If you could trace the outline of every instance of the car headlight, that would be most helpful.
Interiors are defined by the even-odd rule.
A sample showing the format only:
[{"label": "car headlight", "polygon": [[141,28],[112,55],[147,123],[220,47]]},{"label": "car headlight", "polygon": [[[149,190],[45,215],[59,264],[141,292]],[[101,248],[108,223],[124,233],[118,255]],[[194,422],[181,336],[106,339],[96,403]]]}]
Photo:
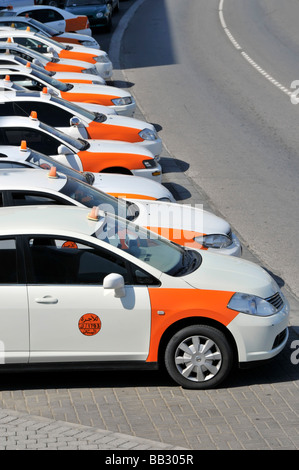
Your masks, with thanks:
[{"label": "car headlight", "polygon": [[83,69],[82,72],[82,73],[86,73],[96,75],[98,75],[97,71],[95,67],[91,67],[87,69]]},{"label": "car headlight", "polygon": [[235,293],[232,297],[227,306],[229,308],[233,310],[247,314],[261,316],[269,316],[274,314],[278,311],[275,306],[268,302],[268,301],[257,296],[243,293]]},{"label": "car headlight", "polygon": [[121,98],[116,98],[111,100],[114,105],[118,106],[122,106],[127,105],[132,103],[132,98],[130,97],[125,97]]},{"label": "car headlight", "polygon": [[144,159],[143,163],[146,169],[147,168],[155,168],[156,166],[156,162],[154,158],[151,159],[145,160]]},{"label": "car headlight", "polygon": [[109,55],[102,55],[100,56],[94,56],[93,59],[98,63],[109,63],[110,61],[109,57],[107,56]]},{"label": "car headlight", "polygon": [[87,40],[88,41],[82,41],[81,44],[86,47],[97,47],[97,46],[96,42],[91,41]]},{"label": "car headlight", "polygon": [[157,139],[158,137],[157,132],[153,130],[146,128],[139,132],[139,136],[144,140],[149,140],[153,141]]},{"label": "car headlight", "polygon": [[232,240],[229,236],[221,234],[210,234],[212,235],[199,236],[194,238],[194,240],[206,248],[212,248],[217,249],[226,248],[232,244]]}]

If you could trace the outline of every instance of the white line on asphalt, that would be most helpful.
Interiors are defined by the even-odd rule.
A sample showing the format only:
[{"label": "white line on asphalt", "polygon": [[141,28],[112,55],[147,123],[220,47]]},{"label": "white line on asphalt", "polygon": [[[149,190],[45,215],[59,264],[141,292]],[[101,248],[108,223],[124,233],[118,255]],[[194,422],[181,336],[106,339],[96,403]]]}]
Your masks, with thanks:
[{"label": "white line on asphalt", "polygon": [[252,59],[242,48],[231,33],[225,22],[224,16],[223,12],[224,0],[220,0],[218,9],[219,17],[220,22],[223,29],[226,34],[235,48],[240,51],[243,58],[256,70],[265,78],[280,90],[289,96],[292,95],[293,92],[286,87],[269,74]]}]

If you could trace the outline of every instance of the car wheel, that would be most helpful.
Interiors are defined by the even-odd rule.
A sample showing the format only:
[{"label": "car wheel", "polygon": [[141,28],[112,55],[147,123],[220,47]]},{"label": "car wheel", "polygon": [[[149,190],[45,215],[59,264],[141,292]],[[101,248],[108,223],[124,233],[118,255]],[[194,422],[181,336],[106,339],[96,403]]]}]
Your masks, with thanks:
[{"label": "car wheel", "polygon": [[228,341],[223,333],[216,328],[205,325],[192,325],[179,331],[171,338],[166,347],[165,352],[165,365],[169,374],[177,383],[185,388],[194,389],[203,389],[214,388],[220,384],[228,375],[231,370],[233,363],[233,351]]}]

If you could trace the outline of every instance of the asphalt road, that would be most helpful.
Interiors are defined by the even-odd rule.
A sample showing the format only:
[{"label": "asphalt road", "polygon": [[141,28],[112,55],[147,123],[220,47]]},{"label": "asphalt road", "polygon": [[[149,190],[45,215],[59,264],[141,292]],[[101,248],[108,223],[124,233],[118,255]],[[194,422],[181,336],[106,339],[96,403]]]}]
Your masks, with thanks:
[{"label": "asphalt road", "polygon": [[298,119],[299,106],[292,104],[290,97],[291,83],[299,78],[298,46],[299,36],[297,21],[299,10],[299,0],[282,1],[278,0],[183,0],[145,0],[137,11],[124,36],[121,49],[121,64],[128,82],[133,84],[134,95],[147,120],[158,125],[163,142],[172,156],[184,162],[185,173],[199,185],[220,213],[231,223],[247,246],[269,270],[286,284],[298,298],[299,294],[298,232],[299,228],[299,154]]}]

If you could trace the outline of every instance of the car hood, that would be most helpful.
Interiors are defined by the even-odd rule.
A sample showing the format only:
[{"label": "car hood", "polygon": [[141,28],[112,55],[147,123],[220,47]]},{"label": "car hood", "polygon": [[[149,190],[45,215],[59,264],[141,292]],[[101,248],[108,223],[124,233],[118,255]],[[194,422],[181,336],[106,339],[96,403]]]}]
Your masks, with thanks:
[{"label": "car hood", "polygon": [[[78,83],[73,83],[73,88],[69,91],[67,92],[68,94],[77,93],[95,94],[106,95],[114,97],[131,97],[130,93],[126,91],[116,87],[107,85],[100,85],[94,84],[91,86],[90,84]],[[93,64],[88,64],[91,65]]]},{"label": "car hood", "polygon": [[137,224],[151,228],[162,227],[186,231],[186,237],[188,236],[188,232],[192,232],[192,238],[197,235],[206,234],[228,234],[230,230],[230,225],[223,219],[199,207],[195,207],[188,204],[182,204],[152,201],[144,202],[137,201],[136,203],[140,210],[138,218],[133,221]]},{"label": "car hood", "polygon": [[129,128],[139,129],[142,130],[146,128],[155,131],[155,127],[151,124],[145,121],[130,117],[118,115],[114,116],[108,116],[108,118],[105,122],[105,123],[119,126],[123,126]]},{"label": "car hood", "polygon": [[276,282],[264,269],[257,265],[244,259],[206,252],[201,251],[202,261],[201,265],[197,270],[190,274],[182,277],[185,282],[194,288],[212,290],[218,290],[244,293],[258,296],[262,298],[267,298],[278,292],[279,288]]},{"label": "car hood", "polygon": [[69,12],[75,15],[81,15],[92,16],[99,12],[105,12],[107,8],[106,5],[89,5],[87,4],[82,6],[66,7],[64,9]]},{"label": "car hood", "polygon": [[153,154],[145,148],[131,143],[120,141],[114,141],[94,139],[85,139],[90,145],[87,151],[91,153],[112,153],[131,154],[144,156],[146,160],[146,158],[153,158]]},{"label": "car hood", "polygon": [[99,84],[105,85],[105,81],[101,76],[97,75],[77,72],[64,72],[60,71],[62,72],[55,72],[55,75],[52,77],[59,81],[66,80],[64,81],[70,80],[70,83],[72,83],[72,80],[82,80],[94,82],[96,80],[101,83]]},{"label": "car hood", "polygon": [[136,198],[156,198],[154,199],[168,198],[174,200],[172,194],[161,184],[146,178],[135,176],[114,174],[102,173],[93,173],[94,179],[93,187],[97,188],[105,192],[117,197],[121,196],[135,201]]}]

